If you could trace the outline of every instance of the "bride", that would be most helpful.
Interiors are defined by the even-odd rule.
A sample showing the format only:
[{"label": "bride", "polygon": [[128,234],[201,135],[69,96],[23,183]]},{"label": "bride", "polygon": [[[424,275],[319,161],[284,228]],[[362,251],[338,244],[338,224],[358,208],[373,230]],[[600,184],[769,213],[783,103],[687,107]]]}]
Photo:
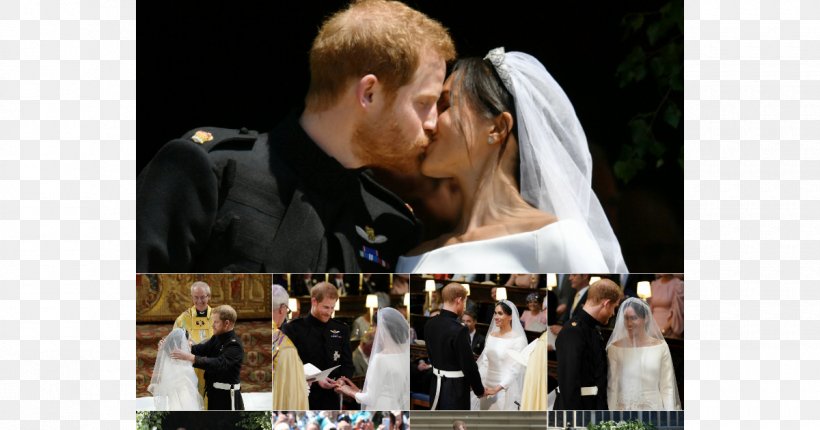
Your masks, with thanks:
[{"label": "bride", "polygon": [[343,377],[339,379],[336,391],[353,398],[362,405],[362,410],[410,410],[410,387],[409,368],[407,362],[410,351],[410,329],[409,324],[403,315],[397,310],[388,307],[378,310],[375,337],[364,382],[364,386],[361,391],[350,379]]},{"label": "bride", "polygon": [[178,349],[190,354],[190,348],[185,330],[181,328],[175,328],[160,344],[150,384],[148,390],[153,396],[155,407],[157,411],[190,410],[203,410],[203,400],[198,391],[198,380],[193,368],[193,363],[183,360],[178,360],[171,358],[170,353]]},{"label": "bride", "polygon": [[609,367],[607,395],[609,408],[613,410],[681,410],[681,405],[669,348],[647,304],[638,298],[629,298],[622,303],[613,332],[607,344]]},{"label": "bride", "polygon": [[618,242],[591,186],[591,157],[583,129],[567,96],[539,61],[527,54],[518,52],[504,53],[503,48],[496,48],[483,59],[469,58],[459,60],[445,83],[438,104],[439,115],[437,129],[427,149],[421,168],[423,175],[436,178],[453,178],[463,194],[461,216],[454,231],[424,243],[399,260],[396,271],[401,273],[480,272],[538,273],[547,271],[576,272],[628,273]]},{"label": "bride", "polygon": [[516,410],[520,408],[525,368],[508,355],[507,351],[521,351],[528,345],[526,335],[519,319],[519,314],[515,305],[509,301],[505,300],[496,304],[491,325],[486,338],[485,348],[479,357],[477,363],[481,379],[485,387],[485,396],[480,399],[471,394],[472,402],[471,410]]}]

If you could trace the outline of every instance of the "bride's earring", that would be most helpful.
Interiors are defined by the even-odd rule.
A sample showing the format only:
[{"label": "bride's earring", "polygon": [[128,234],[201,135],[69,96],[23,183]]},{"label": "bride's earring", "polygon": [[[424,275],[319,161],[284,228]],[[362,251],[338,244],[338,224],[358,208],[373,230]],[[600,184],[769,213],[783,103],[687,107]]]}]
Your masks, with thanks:
[{"label": "bride's earring", "polygon": [[487,144],[492,145],[495,143],[495,137],[491,135],[492,136],[488,136]]}]

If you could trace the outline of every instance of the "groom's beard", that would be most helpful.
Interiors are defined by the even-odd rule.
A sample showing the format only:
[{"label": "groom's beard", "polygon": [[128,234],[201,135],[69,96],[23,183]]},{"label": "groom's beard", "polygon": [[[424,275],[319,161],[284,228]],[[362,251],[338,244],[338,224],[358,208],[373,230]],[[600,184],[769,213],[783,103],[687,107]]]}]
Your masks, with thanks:
[{"label": "groom's beard", "polygon": [[426,134],[419,138],[413,138],[405,135],[398,122],[390,118],[390,114],[383,114],[379,121],[374,122],[362,121],[355,127],[352,145],[355,156],[361,161],[364,166],[398,171],[408,173],[416,173],[420,170],[422,151],[429,143],[429,138]]}]

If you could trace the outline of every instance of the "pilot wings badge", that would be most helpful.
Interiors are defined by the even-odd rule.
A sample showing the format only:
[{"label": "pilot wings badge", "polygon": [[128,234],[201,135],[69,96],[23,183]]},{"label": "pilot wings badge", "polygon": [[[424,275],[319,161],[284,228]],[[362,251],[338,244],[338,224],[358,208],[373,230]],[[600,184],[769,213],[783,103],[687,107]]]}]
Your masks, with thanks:
[{"label": "pilot wings badge", "polygon": [[366,226],[363,228],[359,226],[355,226],[356,231],[358,235],[371,244],[380,244],[385,242],[389,239],[383,235],[377,235],[372,227]]}]

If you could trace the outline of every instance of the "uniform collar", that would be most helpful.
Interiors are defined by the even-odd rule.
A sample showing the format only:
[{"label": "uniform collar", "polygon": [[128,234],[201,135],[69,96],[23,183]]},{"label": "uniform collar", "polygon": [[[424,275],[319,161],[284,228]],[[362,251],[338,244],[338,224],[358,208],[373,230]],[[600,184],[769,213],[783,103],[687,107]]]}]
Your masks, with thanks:
[{"label": "uniform collar", "polygon": [[585,311],[584,312],[583,308],[578,311],[577,316],[578,314],[578,319],[584,320],[594,326],[604,326],[600,322]]},{"label": "uniform collar", "polygon": [[347,169],[336,160],[325,153],[307,134],[299,123],[300,110],[292,112],[271,134],[270,142],[287,163],[307,185],[316,190],[331,193],[337,193],[341,190],[354,189],[350,184],[357,181],[360,170]]},{"label": "uniform collar", "polygon": [[458,317],[458,315],[451,311],[445,309],[441,309],[440,312],[440,316],[441,316],[453,319],[457,319]]},{"label": "uniform collar", "polygon": [[217,339],[222,343],[226,342],[235,336],[235,329],[230,331],[217,335]]},{"label": "uniform collar", "polygon": [[312,325],[320,327],[323,327],[327,325],[327,323],[325,323],[316,318],[310,313],[309,312],[307,316],[306,317],[307,322]]}]

